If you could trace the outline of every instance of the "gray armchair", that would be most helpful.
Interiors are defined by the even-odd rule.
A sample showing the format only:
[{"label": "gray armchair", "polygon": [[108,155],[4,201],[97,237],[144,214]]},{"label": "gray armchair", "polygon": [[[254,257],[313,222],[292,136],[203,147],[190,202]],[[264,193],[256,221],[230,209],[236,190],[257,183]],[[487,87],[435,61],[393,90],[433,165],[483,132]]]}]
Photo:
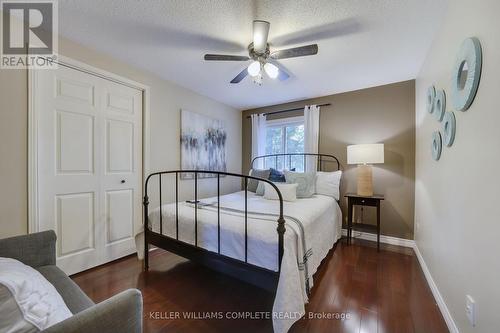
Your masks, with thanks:
[{"label": "gray armchair", "polygon": [[116,332],[142,332],[142,296],[140,291],[136,289],[130,289],[120,293],[96,305],[62,270],[56,266],[55,248],[56,244],[56,235],[52,230],[39,233],[9,238],[0,240],[0,257],[6,257],[18,260],[36,269],[54,286],[61,295],[73,316],[49,328],[43,332],[55,333],[62,332],[66,333],[93,332],[107,333]]}]

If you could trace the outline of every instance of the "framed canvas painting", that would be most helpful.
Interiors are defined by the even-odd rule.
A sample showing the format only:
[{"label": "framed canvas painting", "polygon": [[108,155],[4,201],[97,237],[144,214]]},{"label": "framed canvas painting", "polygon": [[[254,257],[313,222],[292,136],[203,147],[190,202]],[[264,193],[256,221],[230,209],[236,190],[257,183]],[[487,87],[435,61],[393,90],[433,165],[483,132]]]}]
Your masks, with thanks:
[{"label": "framed canvas painting", "polygon": [[[227,171],[226,162],[226,147],[227,133],[223,121],[186,110],[181,110],[181,168],[184,170],[194,170]],[[194,179],[194,173],[181,173],[181,179]],[[217,176],[212,174],[198,174],[198,178],[211,178]]]}]

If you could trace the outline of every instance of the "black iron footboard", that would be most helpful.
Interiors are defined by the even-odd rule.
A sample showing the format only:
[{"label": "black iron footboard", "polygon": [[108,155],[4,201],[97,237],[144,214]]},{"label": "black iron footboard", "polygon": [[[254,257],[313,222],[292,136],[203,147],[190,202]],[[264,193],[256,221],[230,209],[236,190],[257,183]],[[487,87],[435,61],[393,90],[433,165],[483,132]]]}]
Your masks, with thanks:
[{"label": "black iron footboard", "polygon": [[[234,173],[214,171],[196,170],[172,170],[153,173],[148,176],[145,183],[144,200],[144,267],[147,272],[149,265],[149,244],[153,245],[205,265],[209,267],[274,292],[276,289],[284,251],[285,220],[283,216],[283,201],[281,193],[274,183],[266,179]],[[248,226],[248,217],[247,186],[250,179],[266,182],[274,188],[278,195],[279,201],[279,217],[277,221],[278,253],[278,272],[270,270],[248,263],[248,256],[247,252],[248,238],[247,232]],[[221,246],[220,241],[220,176],[227,176],[238,177],[244,179],[245,203],[244,219],[245,223],[245,261],[238,260],[220,253]],[[211,174],[216,175],[217,185],[217,234],[218,240],[217,253],[198,246],[198,174]],[[194,173],[194,221],[195,237],[194,244],[187,243],[179,239],[179,177],[181,173]],[[175,238],[163,234],[162,193],[162,175],[175,175]],[[148,186],[153,177],[157,177],[159,182],[159,199],[160,203],[159,226],[159,232],[153,231],[149,224],[148,208],[149,202]]]}]

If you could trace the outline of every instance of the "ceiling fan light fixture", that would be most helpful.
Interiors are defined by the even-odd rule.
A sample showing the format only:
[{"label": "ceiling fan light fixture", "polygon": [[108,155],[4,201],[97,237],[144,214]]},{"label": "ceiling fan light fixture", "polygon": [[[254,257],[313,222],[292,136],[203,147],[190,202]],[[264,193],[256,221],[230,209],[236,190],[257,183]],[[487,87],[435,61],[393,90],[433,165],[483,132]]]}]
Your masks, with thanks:
[{"label": "ceiling fan light fixture", "polygon": [[[271,52],[269,43],[268,42],[270,23],[262,20],[253,20],[253,41],[247,46],[248,56],[220,54],[204,54],[204,61],[246,61],[245,67],[229,82],[232,84],[240,83],[247,75],[257,84],[261,86],[263,78],[265,72],[268,77],[272,79],[278,79],[281,81],[287,80],[290,76],[284,68],[279,64],[279,60],[291,58],[301,57],[314,55],[318,53],[318,44],[313,44],[283,49]],[[249,65],[247,61],[252,61]]]},{"label": "ceiling fan light fixture", "polygon": [[253,61],[248,67],[248,71],[249,75],[253,76],[253,77],[257,76],[260,72],[261,70],[261,65],[259,61]]},{"label": "ceiling fan light fixture", "polygon": [[267,63],[264,65],[264,69],[267,74],[270,78],[275,79],[278,77],[279,72],[279,68],[273,64],[271,63]]}]

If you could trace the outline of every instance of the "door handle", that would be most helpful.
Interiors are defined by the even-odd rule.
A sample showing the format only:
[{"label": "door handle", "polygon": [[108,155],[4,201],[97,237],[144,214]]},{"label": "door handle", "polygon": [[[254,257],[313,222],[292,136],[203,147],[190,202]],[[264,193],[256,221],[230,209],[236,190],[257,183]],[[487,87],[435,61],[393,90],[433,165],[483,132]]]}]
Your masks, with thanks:
[{"label": "door handle", "polygon": [[121,181],[122,185],[123,184],[126,182],[123,178]]}]

